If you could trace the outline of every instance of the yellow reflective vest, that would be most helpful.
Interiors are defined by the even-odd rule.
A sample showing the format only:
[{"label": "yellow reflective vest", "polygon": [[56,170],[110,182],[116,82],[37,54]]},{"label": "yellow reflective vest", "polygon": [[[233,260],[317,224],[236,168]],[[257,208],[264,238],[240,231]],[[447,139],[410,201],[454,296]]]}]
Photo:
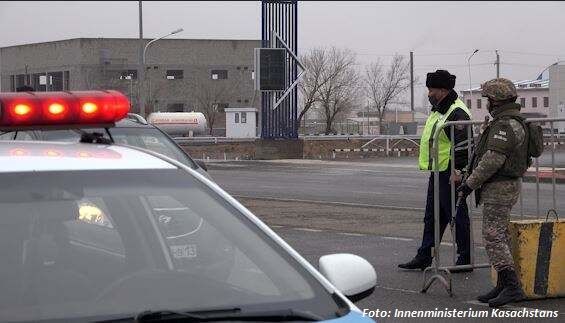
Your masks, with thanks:
[{"label": "yellow reflective vest", "polygon": [[419,163],[420,170],[434,171],[435,167],[433,163],[433,154],[432,150],[433,146],[434,135],[440,128],[441,132],[438,137],[439,163],[439,171],[444,171],[448,169],[451,153],[452,145],[444,130],[441,127],[447,120],[453,111],[458,108],[462,109],[469,117],[471,120],[471,113],[464,103],[458,97],[445,114],[434,111],[428,118],[426,122],[425,127],[420,140]]}]

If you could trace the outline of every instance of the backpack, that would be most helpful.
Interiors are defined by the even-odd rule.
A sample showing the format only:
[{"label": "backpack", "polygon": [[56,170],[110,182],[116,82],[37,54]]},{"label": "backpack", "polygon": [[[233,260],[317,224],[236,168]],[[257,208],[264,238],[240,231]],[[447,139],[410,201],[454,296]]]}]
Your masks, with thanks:
[{"label": "backpack", "polygon": [[528,137],[528,156],[536,158],[541,156],[543,152],[544,148],[543,141],[543,132],[542,128],[539,124],[530,122],[531,123],[527,123]]},{"label": "backpack", "polygon": [[543,152],[544,147],[543,142],[543,131],[541,126],[537,123],[530,122],[526,124],[526,120],[522,117],[515,117],[514,119],[520,122],[526,131],[527,148],[528,154],[528,158],[536,158],[541,156]]}]

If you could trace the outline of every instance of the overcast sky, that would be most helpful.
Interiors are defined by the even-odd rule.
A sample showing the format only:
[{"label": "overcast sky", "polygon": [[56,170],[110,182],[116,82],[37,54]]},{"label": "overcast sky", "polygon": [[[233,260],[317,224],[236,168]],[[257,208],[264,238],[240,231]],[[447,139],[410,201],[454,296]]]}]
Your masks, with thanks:
[{"label": "overcast sky", "polygon": [[[468,88],[469,80],[467,58],[475,48],[481,49],[472,59],[472,80],[475,85],[496,76],[494,50],[498,48],[501,59],[501,75],[514,80],[533,79],[547,66],[561,59],[565,61],[565,2],[371,2],[299,1],[299,53],[318,46],[332,46],[349,48],[357,53],[360,66],[380,58],[386,63],[394,53],[407,55],[414,50],[415,72],[420,79],[415,100],[417,106],[421,105],[424,93],[425,73],[443,67],[457,76],[457,89]],[[0,6],[0,47],[81,37],[116,37],[137,38],[139,34],[137,1],[65,2],[48,1],[42,2],[14,1],[1,1]],[[158,37],[180,27],[185,30],[174,38],[247,39],[260,39],[261,5],[260,1],[235,2],[163,2],[143,1],[143,31],[146,38]]]}]

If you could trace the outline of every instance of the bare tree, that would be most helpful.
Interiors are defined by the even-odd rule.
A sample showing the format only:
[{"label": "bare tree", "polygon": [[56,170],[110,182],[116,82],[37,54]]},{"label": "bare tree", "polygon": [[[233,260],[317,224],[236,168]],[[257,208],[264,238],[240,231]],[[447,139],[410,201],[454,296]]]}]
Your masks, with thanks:
[{"label": "bare tree", "polygon": [[191,91],[194,97],[196,110],[200,111],[205,115],[210,131],[210,135],[212,135],[214,124],[219,114],[224,112],[220,104],[228,102],[229,98],[233,95],[233,86],[231,86],[226,82],[222,80],[214,80],[209,77],[205,77],[192,82]]},{"label": "bare tree", "polygon": [[355,54],[351,51],[347,49],[340,49],[332,48],[329,52],[326,66],[323,70],[321,75],[322,83],[318,92],[317,100],[322,111],[322,114],[325,118],[326,127],[325,132],[327,134],[333,132],[333,124],[337,117],[350,111],[357,99],[359,80],[359,76],[354,67],[356,63]]},{"label": "bare tree", "polygon": [[389,69],[385,71],[380,61],[375,62],[371,64],[366,68],[365,81],[365,92],[371,103],[371,105],[376,111],[379,118],[379,133],[383,133],[383,120],[387,111],[388,105],[396,99],[400,95],[410,87],[409,72],[409,65],[403,56],[397,54],[393,58]]},{"label": "bare tree", "polygon": [[328,54],[326,49],[321,48],[319,49],[313,49],[307,54],[301,57],[301,61],[307,70],[298,86],[300,92],[302,109],[297,119],[296,127],[300,128],[300,123],[305,114],[315,105],[318,100],[320,87],[325,84],[323,78],[324,70],[327,66]]}]

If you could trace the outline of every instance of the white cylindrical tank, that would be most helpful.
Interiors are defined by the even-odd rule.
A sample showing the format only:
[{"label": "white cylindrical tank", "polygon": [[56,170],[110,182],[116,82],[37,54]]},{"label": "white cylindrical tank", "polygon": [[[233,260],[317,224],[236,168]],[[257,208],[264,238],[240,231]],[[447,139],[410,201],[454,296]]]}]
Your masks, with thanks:
[{"label": "white cylindrical tank", "polygon": [[203,113],[199,112],[153,112],[147,118],[148,122],[158,127],[170,135],[178,135],[185,136],[191,133],[196,135],[199,134],[205,134],[207,122]]}]

